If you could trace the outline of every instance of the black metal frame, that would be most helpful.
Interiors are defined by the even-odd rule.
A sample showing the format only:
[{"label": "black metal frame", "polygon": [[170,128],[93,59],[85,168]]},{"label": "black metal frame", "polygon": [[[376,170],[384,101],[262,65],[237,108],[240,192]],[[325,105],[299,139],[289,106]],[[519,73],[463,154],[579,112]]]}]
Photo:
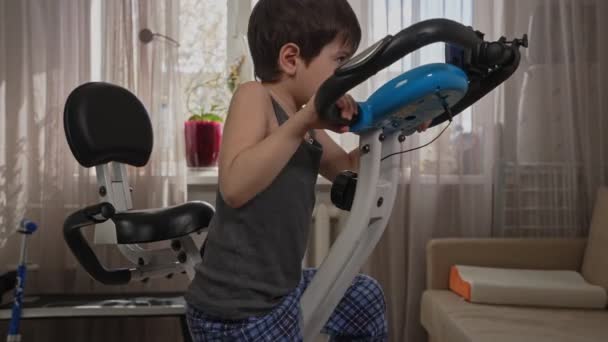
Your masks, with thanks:
[{"label": "black metal frame", "polygon": [[72,253],[85,270],[95,279],[100,282],[107,285],[120,285],[129,283],[131,280],[131,270],[125,268],[108,270],[103,266],[86,240],[81,230],[86,227],[105,222],[115,214],[115,209],[112,204],[105,202],[86,207],[72,214],[64,221],[64,237],[66,242]]}]

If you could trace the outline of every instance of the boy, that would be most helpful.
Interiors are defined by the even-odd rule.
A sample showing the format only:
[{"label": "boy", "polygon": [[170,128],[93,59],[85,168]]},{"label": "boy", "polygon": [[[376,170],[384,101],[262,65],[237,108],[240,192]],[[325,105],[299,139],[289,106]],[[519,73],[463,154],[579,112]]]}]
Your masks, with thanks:
[{"label": "boy", "polygon": [[[302,270],[301,265],[308,239],[308,233],[315,200],[315,184],[319,173],[331,181],[342,170],[358,170],[359,150],[347,153],[328,136],[324,129],[345,133],[349,128],[332,126],[321,120],[314,109],[314,94],[323,82],[356,51],[361,37],[361,30],[355,15],[346,0],[260,0],[252,11],[248,29],[248,39],[258,82],[244,83],[234,94],[225,125],[219,163],[219,188],[216,205],[216,213],[210,225],[202,260],[186,296],[188,304],[188,323],[195,341],[288,341],[301,340],[299,321],[299,300],[316,270]],[[359,274],[325,326],[324,332],[339,340],[383,341],[388,339],[384,297],[379,283],[367,276]],[[357,112],[357,105],[350,96],[345,96],[337,102],[343,117],[351,119]]]}]

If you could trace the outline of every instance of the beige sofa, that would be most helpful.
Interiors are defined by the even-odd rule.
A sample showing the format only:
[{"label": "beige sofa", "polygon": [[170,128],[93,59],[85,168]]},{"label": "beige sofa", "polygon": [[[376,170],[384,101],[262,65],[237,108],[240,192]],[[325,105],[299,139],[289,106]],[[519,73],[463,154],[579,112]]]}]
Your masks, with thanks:
[{"label": "beige sofa", "polygon": [[588,282],[604,287],[608,292],[608,188],[599,190],[588,239],[441,239],[431,241],[427,248],[427,289],[423,294],[421,306],[421,323],[428,333],[430,342],[501,342],[505,341],[530,342],[608,342],[608,310],[579,310],[470,304],[448,290],[449,267],[455,264],[512,268],[578,270]]}]

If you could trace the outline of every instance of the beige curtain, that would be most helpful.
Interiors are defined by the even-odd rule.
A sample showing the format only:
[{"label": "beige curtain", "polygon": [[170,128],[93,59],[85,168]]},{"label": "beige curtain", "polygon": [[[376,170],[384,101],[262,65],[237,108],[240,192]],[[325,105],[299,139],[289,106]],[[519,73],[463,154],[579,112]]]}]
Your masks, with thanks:
[{"label": "beige curtain", "polygon": [[102,2],[103,11],[102,28],[103,77],[105,81],[121,85],[129,89],[138,96],[148,110],[152,123],[154,135],[154,149],[148,165],[133,172],[131,182],[133,187],[142,189],[135,193],[135,206],[148,208],[165,206],[185,202],[186,192],[183,123],[187,114],[181,112],[182,93],[179,82],[178,46],[168,40],[158,37],[146,45],[138,39],[139,31],[146,28],[175,40],[179,40],[179,1],[162,0],[150,1],[122,1],[114,0]]},{"label": "beige curtain", "polygon": [[[363,1],[351,0],[363,25],[365,39],[361,46],[367,46],[388,34],[427,18],[445,17],[469,24],[486,33],[486,39],[498,39],[501,35],[520,38],[524,32],[530,35],[530,49],[524,54],[520,68],[508,81],[455,119],[450,128],[430,147],[401,156],[402,179],[390,224],[364,270],[379,280],[383,286],[388,303],[391,341],[423,341],[427,337],[419,322],[421,295],[425,287],[425,249],[429,239],[446,237],[527,236],[569,236],[585,234],[597,186],[606,182],[606,152],[604,132],[606,127],[607,89],[605,83],[608,68],[600,63],[607,56],[608,42],[602,38],[607,26],[602,19],[608,12],[606,3],[602,1],[453,0]],[[443,61],[443,46],[427,47],[380,73],[355,93],[363,97],[397,74],[421,64]],[[438,135],[443,126],[409,137],[403,145],[404,149],[419,146]]]},{"label": "beige curtain", "polygon": [[[0,1],[0,270],[12,269],[18,260],[19,238],[15,232],[18,223],[24,216],[37,222],[41,229],[29,239],[29,261],[39,266],[28,271],[26,294],[43,293],[114,293],[184,290],[188,283],[185,276],[120,287],[105,286],[93,281],[72,256],[63,239],[62,228],[64,219],[73,211],[98,201],[94,170],[84,169],[74,159],[65,140],[63,125],[63,107],[68,94],[77,86],[91,80],[90,48],[91,44],[91,1],[54,0]],[[143,101],[150,114],[154,131],[154,150],[149,164],[142,168],[129,170],[131,186],[135,187],[134,208],[155,208],[183,202],[185,198],[185,171],[183,154],[182,117],[178,104],[181,100],[177,82],[177,47],[162,41],[156,41],[144,46],[137,41],[137,33],[144,27],[177,39],[178,1],[121,1],[102,1],[102,63],[104,67],[101,79],[129,88]],[[77,319],[70,320],[24,321],[22,327],[24,341],[104,341],[108,340],[151,341],[176,340],[180,334],[179,321],[168,319]],[[115,248],[95,246],[104,264],[118,266],[127,262]],[[0,334],[4,334],[6,324],[0,324]]]},{"label": "beige curtain", "polygon": [[[129,167],[129,181],[134,190],[132,194],[134,209],[159,208],[186,202],[186,175],[183,127],[185,115],[181,108],[181,90],[179,84],[178,59],[178,46],[170,41],[157,37],[152,42],[145,44],[138,39],[140,30],[144,28],[179,41],[179,1],[162,0],[154,1],[139,1],[135,0],[123,1],[114,0],[102,2],[102,80],[122,86],[133,92],[142,102],[150,114],[154,136],[153,152],[147,165],[141,168]],[[180,275],[170,280],[154,280],[146,284],[136,283],[123,286],[104,286],[90,280],[88,286],[95,288],[103,287],[105,291],[131,292],[152,291],[183,291],[189,283],[185,275]],[[125,260],[116,248],[97,248],[108,265],[124,265]],[[163,244],[155,244],[155,248],[163,247]]]},{"label": "beige curtain", "polygon": [[528,31],[530,38],[530,47],[523,57],[520,70],[504,88],[504,99],[497,126],[501,136],[497,163],[495,209],[495,234],[503,236],[574,236],[586,233],[597,188],[606,182],[607,171],[606,130],[608,124],[605,117],[608,109],[608,88],[604,81],[608,75],[608,69],[602,62],[608,55],[608,41],[603,37],[608,27],[603,19],[608,13],[608,4],[604,1],[589,0],[577,1],[563,1],[534,0],[530,1],[501,2],[497,1],[485,3],[484,8],[489,17],[502,18],[492,24],[508,35],[518,35]]},{"label": "beige curtain", "polygon": [[73,259],[63,240],[62,228],[65,217],[77,208],[95,201],[94,178],[89,170],[82,169],[72,156],[65,139],[63,127],[63,108],[65,100],[73,88],[88,80],[90,73],[89,48],[89,21],[90,1],[57,1],[53,2],[28,0],[24,1],[5,1],[0,4],[0,246],[1,267],[6,268],[18,262],[19,236],[14,233],[20,220],[26,217],[38,223],[41,228],[30,238],[29,251],[29,261],[40,267],[29,272],[26,293],[71,291],[74,287],[75,269]]}]

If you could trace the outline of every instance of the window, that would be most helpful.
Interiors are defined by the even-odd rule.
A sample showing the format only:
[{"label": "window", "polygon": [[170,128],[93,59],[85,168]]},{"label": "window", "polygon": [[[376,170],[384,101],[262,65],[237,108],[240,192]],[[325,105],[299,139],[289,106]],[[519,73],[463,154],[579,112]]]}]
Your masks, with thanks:
[{"label": "window", "polygon": [[[217,108],[217,113],[223,116],[232,95],[226,81],[229,68],[237,58],[243,56],[243,48],[236,49],[232,37],[236,33],[235,28],[242,29],[234,24],[243,17],[248,17],[250,2],[246,1],[181,0],[179,8],[179,36],[169,38],[179,40],[178,59],[178,69],[180,73],[180,83],[182,108],[189,108],[195,111],[209,110],[214,104]],[[102,66],[104,52],[103,47],[104,10],[106,3],[102,0],[91,0],[91,81],[103,81]],[[181,134],[182,120],[188,117],[188,113],[184,110],[179,123],[168,120],[163,125],[162,120],[169,116],[160,115],[161,125],[177,134]],[[168,162],[164,169],[170,174],[174,174],[178,163]],[[165,141],[155,146],[172,146],[170,141]],[[138,5],[146,2],[142,1],[130,4],[139,9]],[[132,34],[137,35],[139,27],[133,27]],[[193,89],[192,97],[183,96]],[[165,139],[170,140],[171,134],[164,134]],[[234,15],[243,7],[242,15]]]},{"label": "window", "polygon": [[101,81],[102,79],[101,73],[102,67],[101,62],[102,52],[102,32],[101,34],[102,20],[101,16],[102,10],[102,5],[101,0],[91,0],[91,47],[90,45],[91,53],[91,81]]},{"label": "window", "polygon": [[[226,77],[228,56],[227,51],[228,29],[228,5],[226,1],[201,0],[181,0],[179,21],[180,27],[179,69],[181,73],[182,88],[184,93],[198,83],[204,86],[197,88],[196,95],[191,98],[191,102],[204,103],[217,103],[226,107],[230,96],[228,88],[219,86],[220,78]],[[102,42],[101,30],[102,24],[102,0],[92,0],[91,5],[91,80],[96,81],[102,80],[101,70]]]},{"label": "window", "polygon": [[180,7],[180,35],[181,45],[179,51],[179,68],[181,72],[181,80],[184,93],[184,106],[191,115],[217,108],[217,114],[221,115],[227,108],[230,98],[230,92],[226,84],[227,70],[228,6],[226,1],[204,0],[181,0]]}]

